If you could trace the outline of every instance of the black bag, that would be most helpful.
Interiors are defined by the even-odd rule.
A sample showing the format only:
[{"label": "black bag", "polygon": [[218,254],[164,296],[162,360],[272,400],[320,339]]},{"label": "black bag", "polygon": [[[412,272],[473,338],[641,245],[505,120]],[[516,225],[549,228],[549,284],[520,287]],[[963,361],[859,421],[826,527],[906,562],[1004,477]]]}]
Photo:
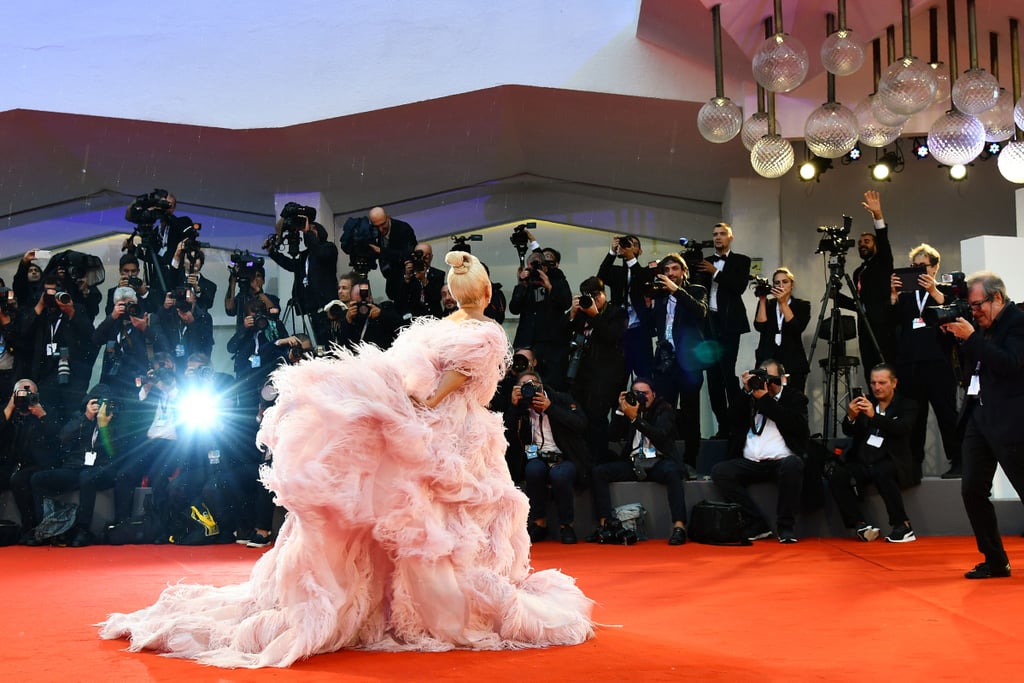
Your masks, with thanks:
[{"label": "black bag", "polygon": [[160,540],[166,541],[165,526],[152,512],[148,512],[144,516],[132,518],[108,527],[105,532],[105,542],[110,545],[141,544],[152,544]]},{"label": "black bag", "polygon": [[17,544],[21,536],[21,525],[11,520],[0,519],[0,546],[9,546]]},{"label": "black bag", "polygon": [[751,542],[744,533],[746,525],[745,515],[739,505],[732,503],[719,502],[703,500],[693,506],[687,531],[687,536],[696,542],[714,545],[749,546]]}]

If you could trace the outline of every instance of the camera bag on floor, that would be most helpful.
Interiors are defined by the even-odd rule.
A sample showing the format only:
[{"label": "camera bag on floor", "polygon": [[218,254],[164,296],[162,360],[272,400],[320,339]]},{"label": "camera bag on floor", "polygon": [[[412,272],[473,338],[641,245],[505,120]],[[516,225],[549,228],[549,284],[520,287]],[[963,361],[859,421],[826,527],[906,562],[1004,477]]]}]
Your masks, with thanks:
[{"label": "camera bag on floor", "polygon": [[623,528],[634,532],[638,540],[647,540],[648,536],[646,530],[646,511],[642,504],[638,503],[631,503],[618,506],[613,511],[613,516],[621,522]]},{"label": "camera bag on floor", "polygon": [[738,504],[703,500],[693,506],[687,531],[687,535],[690,539],[699,543],[715,545],[747,546],[751,544],[744,532],[746,524],[745,515]]}]

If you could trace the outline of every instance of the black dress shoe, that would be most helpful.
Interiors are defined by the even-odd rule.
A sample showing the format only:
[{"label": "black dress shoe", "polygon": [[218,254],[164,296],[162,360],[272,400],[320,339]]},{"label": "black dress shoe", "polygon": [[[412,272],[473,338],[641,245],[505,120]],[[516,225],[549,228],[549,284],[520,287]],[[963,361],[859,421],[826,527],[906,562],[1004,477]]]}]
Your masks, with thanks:
[{"label": "black dress shoe", "polygon": [[82,529],[77,529],[73,535],[67,543],[67,547],[85,547],[93,544],[95,541],[88,529],[80,528]]},{"label": "black dress shoe", "polygon": [[568,525],[560,527],[560,539],[562,544],[577,544],[578,540],[573,527]]},{"label": "black dress shoe", "polygon": [[668,540],[668,544],[673,546],[682,545],[686,543],[687,538],[685,529],[682,527],[674,527]]},{"label": "black dress shoe", "polygon": [[548,530],[546,526],[541,526],[535,523],[530,523],[528,526],[528,533],[532,544],[545,540],[548,536]]},{"label": "black dress shoe", "polygon": [[50,538],[41,539],[37,538],[33,532],[29,531],[24,534],[19,541],[19,544],[24,546],[35,547],[47,545],[50,545]]},{"label": "black dress shoe", "polygon": [[940,475],[940,479],[960,479],[962,476],[961,470],[959,466],[953,466],[947,471]]},{"label": "black dress shoe", "polygon": [[971,570],[965,573],[965,578],[972,579],[1006,578],[1011,576],[1011,569],[1009,563],[1002,565],[992,565],[987,562],[982,562],[977,565]]}]

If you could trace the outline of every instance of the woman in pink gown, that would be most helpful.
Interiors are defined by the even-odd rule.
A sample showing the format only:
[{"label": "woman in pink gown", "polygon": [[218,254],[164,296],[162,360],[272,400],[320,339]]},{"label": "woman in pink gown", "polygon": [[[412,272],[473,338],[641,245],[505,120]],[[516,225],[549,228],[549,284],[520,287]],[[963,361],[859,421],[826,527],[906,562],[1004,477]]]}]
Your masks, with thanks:
[{"label": "woman in pink gown", "polygon": [[280,396],[264,418],[258,438],[274,452],[274,465],[263,472],[263,481],[289,513],[274,546],[256,564],[247,583],[223,587],[179,584],[166,588],[155,605],[129,614],[112,614],[100,629],[102,638],[130,638],[130,651],[148,649],[221,667],[283,667],[308,656],[348,648],[391,650],[505,649],[579,644],[592,636],[591,603],[570,578],[556,570],[530,572],[526,497],[515,488],[507,472],[501,416],[485,409],[508,362],[508,341],[501,327],[482,315],[491,293],[489,279],[480,261],[462,251],[447,254],[449,288],[461,309],[443,320],[419,320],[406,329],[387,352],[370,346],[278,370],[273,377]]}]

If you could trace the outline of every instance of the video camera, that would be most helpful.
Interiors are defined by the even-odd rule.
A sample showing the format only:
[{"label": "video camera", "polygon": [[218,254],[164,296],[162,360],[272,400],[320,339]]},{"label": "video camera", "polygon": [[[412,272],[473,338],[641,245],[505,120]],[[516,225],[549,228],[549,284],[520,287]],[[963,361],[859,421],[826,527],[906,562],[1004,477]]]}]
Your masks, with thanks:
[{"label": "video camera", "polygon": [[39,404],[39,395],[26,388],[22,388],[15,391],[13,398],[13,406],[16,411],[24,413],[28,412],[32,407]]},{"label": "video camera", "polygon": [[692,273],[695,269],[697,264],[704,260],[703,249],[715,248],[713,240],[702,240],[700,241],[684,237],[682,237],[677,240],[682,247],[679,253]]},{"label": "video camera", "polygon": [[202,223],[193,223],[182,231],[183,247],[182,247],[184,258],[190,261],[195,261],[199,252],[203,248],[210,247],[209,243],[199,241],[200,232],[202,228]]},{"label": "video camera", "polygon": [[305,206],[301,205],[295,202],[287,202],[281,211],[280,216],[283,220],[282,226],[283,230],[294,232],[300,232],[308,225],[312,225],[315,221],[317,214],[315,207]]},{"label": "video camera", "polygon": [[377,254],[369,247],[376,242],[379,233],[367,216],[348,218],[342,227],[342,234],[339,241],[342,251],[350,256],[350,266],[354,271],[363,275],[377,268]]},{"label": "video camera", "polygon": [[525,266],[525,257],[530,241],[530,237],[526,232],[536,230],[536,222],[528,222],[515,226],[512,234],[509,239],[515,248],[518,254],[521,266]]},{"label": "video camera", "polygon": [[951,301],[943,305],[926,307],[922,312],[922,317],[927,327],[936,327],[962,318],[969,321],[973,321],[972,309],[967,301],[966,275],[962,272],[953,272],[941,275],[941,282],[949,287],[951,291]]},{"label": "video camera", "polygon": [[769,374],[767,368],[757,368],[749,371],[750,376],[747,382],[748,387],[752,390],[757,390],[764,389],[771,385],[781,386],[782,382],[781,378]]},{"label": "video camera", "polygon": [[852,217],[843,214],[843,226],[819,226],[816,231],[825,235],[820,239],[818,247],[814,253],[819,254],[827,253],[833,256],[845,255],[848,250],[856,245],[856,240],[849,237],[852,225]]},{"label": "video camera", "polygon": [[236,250],[231,253],[230,257],[229,272],[236,280],[240,285],[248,283],[256,273],[257,268],[263,267],[265,261],[262,257],[254,256],[251,252],[240,250]]},{"label": "video camera", "polygon": [[471,253],[471,247],[467,242],[472,241],[474,242],[483,240],[483,235],[479,234],[472,234],[467,236],[463,235],[452,235],[451,239],[454,243],[451,249],[453,251],[462,251],[467,253]]},{"label": "video camera", "polygon": [[145,225],[152,225],[173,206],[168,198],[169,194],[165,189],[156,188],[150,193],[137,196],[130,206],[126,216],[127,220],[140,226]]},{"label": "video camera", "polygon": [[750,285],[754,290],[754,294],[756,297],[769,296],[773,287],[772,283],[767,277],[750,275]]}]

